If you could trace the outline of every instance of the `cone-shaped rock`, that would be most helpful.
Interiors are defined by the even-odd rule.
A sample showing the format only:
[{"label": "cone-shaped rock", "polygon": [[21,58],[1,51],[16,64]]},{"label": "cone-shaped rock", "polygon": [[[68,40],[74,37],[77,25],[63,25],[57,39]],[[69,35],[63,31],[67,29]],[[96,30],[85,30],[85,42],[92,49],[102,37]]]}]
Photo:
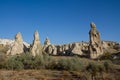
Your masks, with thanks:
[{"label": "cone-shaped rock", "polygon": [[44,43],[44,45],[50,45],[51,44],[49,39],[47,38],[49,37],[47,37]]},{"label": "cone-shaped rock", "polygon": [[41,52],[43,51],[42,48],[42,46],[39,39],[39,34],[37,30],[34,34],[34,39],[31,49],[32,55],[35,56],[43,53]]},{"label": "cone-shaped rock", "polygon": [[50,44],[51,46],[50,40],[47,38],[49,37],[47,37],[44,43],[43,50],[48,53],[48,50],[47,49]]},{"label": "cone-shaped rock", "polygon": [[97,31],[96,26],[93,22],[91,24],[90,22],[91,30],[89,32],[89,36],[90,40],[89,45],[89,52],[88,50],[89,54],[89,55],[91,59],[95,59],[99,57],[99,56],[103,54],[103,49],[100,37],[100,33]]},{"label": "cone-shaped rock", "polygon": [[7,55],[14,55],[19,54],[24,52],[24,49],[23,40],[20,32],[18,32],[15,37],[15,40],[13,46],[8,50]]}]

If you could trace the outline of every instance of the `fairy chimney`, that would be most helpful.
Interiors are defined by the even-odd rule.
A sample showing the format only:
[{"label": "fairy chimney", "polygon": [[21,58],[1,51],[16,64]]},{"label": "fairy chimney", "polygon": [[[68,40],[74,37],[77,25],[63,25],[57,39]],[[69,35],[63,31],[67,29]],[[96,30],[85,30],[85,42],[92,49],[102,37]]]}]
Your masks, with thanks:
[{"label": "fairy chimney", "polygon": [[22,37],[20,32],[18,32],[15,37],[15,40],[13,46],[7,51],[7,55],[13,55],[20,54],[24,52],[24,46]]},{"label": "fairy chimney", "polygon": [[95,59],[99,57],[99,56],[103,54],[103,49],[100,37],[100,33],[99,32],[96,28],[96,25],[92,22],[90,23],[91,29],[89,32],[89,40],[90,38],[89,45],[89,52],[88,50],[89,54],[89,55],[91,59]]},{"label": "fairy chimney", "polygon": [[34,38],[33,43],[31,47],[31,52],[33,56],[39,55],[42,54],[42,46],[40,42],[39,35],[38,31],[37,30],[34,34]]}]

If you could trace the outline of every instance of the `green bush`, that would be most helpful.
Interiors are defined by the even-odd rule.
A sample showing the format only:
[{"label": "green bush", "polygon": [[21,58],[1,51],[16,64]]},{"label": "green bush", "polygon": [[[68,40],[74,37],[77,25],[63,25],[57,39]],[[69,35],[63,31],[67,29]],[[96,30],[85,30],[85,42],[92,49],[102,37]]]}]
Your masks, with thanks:
[{"label": "green bush", "polygon": [[45,54],[43,55],[39,55],[34,57],[34,65],[35,67],[33,68],[38,69],[43,69],[47,68],[47,67],[49,64],[51,60],[51,57],[49,55]]},{"label": "green bush", "polygon": [[23,69],[24,67],[23,63],[22,62],[17,60],[17,56],[11,56],[13,57],[9,57],[6,61],[4,66],[6,69],[17,70],[15,69],[19,70],[17,69]]},{"label": "green bush", "polygon": [[107,60],[106,61],[105,60],[103,64],[105,68],[105,69],[107,72],[113,69],[114,68],[111,61]]},{"label": "green bush", "polygon": [[101,56],[100,57],[101,60],[113,60],[113,58],[112,54],[111,54],[108,52],[105,53]]},{"label": "green bush", "polygon": [[0,52],[0,69],[4,68],[4,64],[6,59],[6,55],[5,54]]},{"label": "green bush", "polygon": [[98,78],[98,72],[100,75],[102,79],[104,77],[102,75],[104,74],[102,73],[104,70],[104,66],[97,63],[89,63],[87,67],[86,66],[86,70],[90,73],[91,77],[92,80],[97,80]]},{"label": "green bush", "polygon": [[33,69],[34,65],[34,58],[31,53],[27,52],[25,53],[20,54],[22,55],[17,56],[17,61],[19,61],[23,63],[24,67],[24,69]]},{"label": "green bush", "polygon": [[4,65],[4,69],[5,68],[8,69],[13,69],[11,70],[20,69],[44,69],[48,67],[51,61],[51,57],[48,55],[38,55],[34,57],[35,56],[31,56],[33,55],[29,52],[25,53],[20,54],[22,55],[15,55],[7,58],[7,59],[4,63],[4,64],[0,64],[0,68],[1,66],[3,68],[2,66]]},{"label": "green bush", "polygon": [[76,57],[71,58],[73,59],[68,60],[68,68],[69,70],[78,71],[83,70],[84,66],[83,67],[83,62],[79,59],[80,58],[76,56]]},{"label": "green bush", "polygon": [[65,59],[62,59],[58,61],[57,65],[57,69],[60,70],[68,70],[69,68],[68,63],[69,65],[69,60]]},{"label": "green bush", "polygon": [[39,55],[34,57],[34,61],[32,62],[34,62],[33,67],[34,65],[34,69],[40,69],[45,67],[43,57],[42,55]]},{"label": "green bush", "polygon": [[83,63],[84,62],[80,61],[79,57],[74,57],[70,59],[62,59],[55,61],[54,61],[49,65],[50,69],[64,70],[78,71],[80,71],[84,69]]}]

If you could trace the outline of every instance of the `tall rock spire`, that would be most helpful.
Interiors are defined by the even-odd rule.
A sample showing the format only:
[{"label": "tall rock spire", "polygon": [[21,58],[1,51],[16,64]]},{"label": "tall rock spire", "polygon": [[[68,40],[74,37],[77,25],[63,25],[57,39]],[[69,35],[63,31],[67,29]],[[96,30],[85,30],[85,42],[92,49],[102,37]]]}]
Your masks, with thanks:
[{"label": "tall rock spire", "polygon": [[8,50],[7,55],[14,55],[19,54],[24,52],[24,48],[22,36],[20,32],[18,32],[15,37],[15,40],[13,46]]},{"label": "tall rock spire", "polygon": [[99,57],[99,56],[103,54],[103,49],[100,37],[100,33],[97,31],[96,26],[93,22],[90,23],[91,29],[89,32],[89,40],[90,38],[89,47],[89,52],[88,50],[89,54],[89,55],[91,59],[95,59]]},{"label": "tall rock spire", "polygon": [[34,36],[33,45],[32,43],[31,51],[33,56],[35,56],[43,53],[41,52],[43,51],[42,48],[42,46],[40,42],[39,35],[38,31],[35,31]]}]

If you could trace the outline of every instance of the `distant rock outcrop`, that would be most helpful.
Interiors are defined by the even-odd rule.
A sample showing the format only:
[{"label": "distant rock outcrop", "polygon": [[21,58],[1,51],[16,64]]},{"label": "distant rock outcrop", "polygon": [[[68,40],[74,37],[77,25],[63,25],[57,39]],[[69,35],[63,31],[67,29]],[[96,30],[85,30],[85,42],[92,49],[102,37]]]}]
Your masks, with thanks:
[{"label": "distant rock outcrop", "polygon": [[12,47],[7,51],[7,55],[13,55],[20,54],[24,52],[24,46],[22,37],[20,32],[16,34],[15,39],[15,40]]},{"label": "distant rock outcrop", "polygon": [[[0,44],[2,44],[4,46],[8,46],[12,47],[14,44],[15,40],[7,39],[0,39]],[[30,43],[29,45],[28,43],[23,41],[24,46],[28,48],[30,47]]]},{"label": "distant rock outcrop", "polygon": [[83,46],[78,43],[74,43],[73,46],[72,51],[70,51],[74,54],[81,55],[83,54],[81,46],[82,48]]},{"label": "distant rock outcrop", "polygon": [[110,41],[102,41],[102,42],[104,53],[111,53],[109,54],[120,52],[120,44],[116,42]]},{"label": "distant rock outcrop", "polygon": [[42,46],[39,39],[39,34],[37,30],[34,34],[34,38],[33,43],[30,50],[33,56],[39,55],[42,54],[43,48],[42,50]]},{"label": "distant rock outcrop", "polygon": [[100,37],[100,33],[97,31],[96,26],[93,22],[90,24],[91,28],[91,29],[89,33],[90,42],[89,43],[89,49],[88,50],[90,51],[88,51],[91,59],[95,59],[99,57],[99,56],[103,54],[103,48],[102,43]]},{"label": "distant rock outcrop", "polygon": [[57,55],[57,47],[56,49],[55,45],[51,44],[50,40],[47,38],[49,37],[47,37],[44,43],[44,48],[43,46],[44,51],[50,55]]},{"label": "distant rock outcrop", "polygon": [[75,42],[77,43],[73,43],[61,45],[53,45],[53,44],[46,46],[44,44],[44,48],[45,52],[51,55],[68,55],[66,56],[75,55],[85,55],[87,53],[88,49],[88,43],[84,42]]},{"label": "distant rock outcrop", "polygon": [[47,38],[49,37],[47,37],[44,43],[44,45],[51,45],[50,40]]}]

